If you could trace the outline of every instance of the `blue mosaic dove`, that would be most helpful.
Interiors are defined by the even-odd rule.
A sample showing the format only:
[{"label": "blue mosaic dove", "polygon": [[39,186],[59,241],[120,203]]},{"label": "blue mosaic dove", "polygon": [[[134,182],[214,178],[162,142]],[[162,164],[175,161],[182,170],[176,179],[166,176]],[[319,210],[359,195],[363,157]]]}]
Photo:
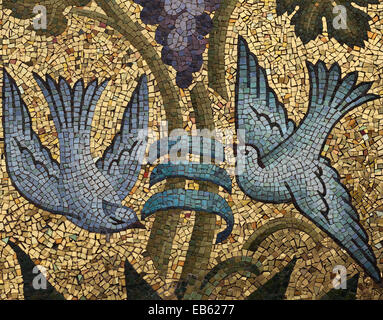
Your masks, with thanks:
[{"label": "blue mosaic dove", "polygon": [[368,243],[368,236],[359,221],[358,214],[352,204],[350,194],[340,180],[339,174],[331,165],[329,160],[321,155],[326,140],[334,125],[348,112],[366,102],[379,98],[379,96],[367,93],[373,83],[364,82],[357,85],[357,72],[351,72],[342,79],[339,65],[335,62],[329,70],[321,60],[315,64],[307,63],[310,81],[310,99],[308,110],[303,120],[296,127],[292,120],[288,119],[285,107],[278,99],[275,93],[268,84],[265,70],[259,65],[256,56],[251,53],[245,40],[240,37],[238,45],[237,77],[236,86],[236,127],[238,134],[239,143],[236,149],[237,157],[236,179],[242,191],[252,199],[269,203],[285,203],[292,202],[299,211],[327,234],[342,248],[350,254],[374,281],[379,282],[381,278],[374,253]]},{"label": "blue mosaic dove", "polygon": [[60,153],[60,163],[53,159],[47,148],[43,146],[38,136],[32,129],[31,115],[14,80],[4,69],[3,96],[3,122],[7,171],[14,185],[21,195],[38,207],[56,214],[64,215],[73,223],[91,232],[104,233],[114,233],[130,228],[143,228],[134,211],[121,204],[137,180],[145,152],[148,120],[148,93],[146,76],[141,77],[129,103],[124,112],[120,131],[115,136],[111,144],[105,151],[102,157],[97,160],[92,157],[90,147],[91,125],[96,105],[107,84],[107,80],[98,85],[98,80],[93,80],[85,88],[83,79],[76,82],[72,88],[61,76],[57,83],[47,74],[45,82],[39,75],[33,74],[47,101],[58,136]]}]

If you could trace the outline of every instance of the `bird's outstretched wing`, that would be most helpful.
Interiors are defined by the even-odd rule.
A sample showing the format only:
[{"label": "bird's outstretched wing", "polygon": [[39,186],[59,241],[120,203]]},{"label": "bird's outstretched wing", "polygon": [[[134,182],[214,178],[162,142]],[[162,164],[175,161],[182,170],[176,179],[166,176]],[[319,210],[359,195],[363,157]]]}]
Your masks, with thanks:
[{"label": "bird's outstretched wing", "polygon": [[50,152],[42,145],[40,140],[36,133],[32,130],[32,125],[29,111],[21,97],[20,92],[14,80],[4,69],[3,96],[3,122],[7,171],[14,185],[21,195],[40,208],[56,213],[63,214],[63,206],[58,187],[59,165],[51,156]]},{"label": "bird's outstretched wing", "polygon": [[324,158],[320,158],[320,162],[313,174],[309,178],[287,186],[291,194],[294,203],[299,210],[307,217],[312,220],[315,224],[329,235],[356,260],[375,281],[380,281],[380,273],[376,266],[376,259],[368,243],[368,236],[360,224],[358,215],[351,202],[351,198],[347,190],[342,184],[339,176],[335,169],[331,168],[328,160]]},{"label": "bird's outstretched wing", "polygon": [[279,102],[274,91],[269,87],[265,70],[259,65],[256,56],[251,53],[245,40],[239,36],[238,45],[237,78],[236,83],[236,128],[241,142],[256,147],[259,152],[261,157],[265,155],[275,148],[278,144],[286,139],[295,130],[295,123],[287,118],[286,110],[283,104]]},{"label": "bird's outstretched wing", "polygon": [[105,151],[102,157],[96,163],[97,168],[106,176],[116,190],[121,200],[127,196],[137,180],[145,152],[147,141],[148,118],[149,110],[147,82],[146,76],[142,76],[138,82],[138,84],[127,107],[124,112],[120,131],[116,134],[110,146]]}]

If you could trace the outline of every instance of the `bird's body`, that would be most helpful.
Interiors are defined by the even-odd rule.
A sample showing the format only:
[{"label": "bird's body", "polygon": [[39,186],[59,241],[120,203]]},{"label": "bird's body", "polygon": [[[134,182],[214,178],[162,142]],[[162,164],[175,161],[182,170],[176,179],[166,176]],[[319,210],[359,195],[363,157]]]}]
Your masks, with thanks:
[{"label": "bird's body", "polygon": [[297,127],[288,117],[283,104],[278,101],[275,93],[268,85],[265,70],[259,66],[256,58],[249,50],[245,41],[240,37],[238,48],[238,62],[236,92],[236,123],[238,138],[240,142],[237,148],[237,182],[244,193],[253,199],[270,203],[286,203],[293,202],[297,209],[329,235],[357,261],[375,281],[380,281],[380,274],[373,251],[369,245],[367,235],[360,223],[358,215],[351,202],[351,198],[347,190],[340,181],[340,177],[327,158],[321,156],[322,149],[329,134],[336,123],[349,111],[366,102],[378,98],[378,96],[367,93],[372,83],[362,83],[356,86],[357,72],[351,73],[342,79],[339,66],[335,64],[328,70],[323,62],[319,61],[316,65],[307,64],[310,77],[310,102],[308,110],[304,118]]},{"label": "bird's body", "polygon": [[46,81],[35,75],[36,80],[43,92],[48,103],[58,136],[60,152],[60,162],[55,161],[31,128],[31,118],[14,80],[4,70],[4,82],[3,95],[5,140],[8,172],[15,186],[22,195],[37,206],[54,213],[65,215],[69,220],[88,231],[102,233],[114,233],[128,228],[141,227],[135,212],[122,204],[122,202],[136,182],[145,149],[146,142],[138,136],[144,137],[148,119],[148,108],[146,78],[141,79],[124,114],[120,131],[115,137],[110,147],[106,149],[102,158],[96,161],[91,154],[90,145],[91,125],[95,106],[107,83],[106,81],[99,85],[94,80],[85,88],[82,80],[77,82],[72,89],[62,77],[57,83],[48,75]]}]

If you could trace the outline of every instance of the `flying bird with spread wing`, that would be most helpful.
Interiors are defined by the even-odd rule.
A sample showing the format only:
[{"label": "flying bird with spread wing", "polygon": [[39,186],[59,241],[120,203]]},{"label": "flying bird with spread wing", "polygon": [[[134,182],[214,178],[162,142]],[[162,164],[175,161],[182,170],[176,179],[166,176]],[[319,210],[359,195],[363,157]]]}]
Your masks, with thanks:
[{"label": "flying bird with spread wing", "polygon": [[359,221],[358,214],[352,204],[350,195],[340,180],[339,174],[331,165],[329,160],[321,155],[326,140],[333,127],[346,113],[366,102],[379,98],[379,96],[367,93],[373,83],[364,82],[357,85],[357,72],[351,72],[342,79],[339,65],[335,62],[329,70],[321,60],[315,65],[307,63],[310,81],[310,100],[307,113],[298,126],[288,118],[286,110],[268,84],[266,72],[259,64],[255,55],[251,53],[245,40],[240,38],[238,44],[237,78],[236,85],[236,126],[239,142],[236,152],[237,156],[237,181],[242,191],[252,199],[269,203],[285,203],[292,202],[299,211],[327,234],[342,248],[350,254],[374,281],[379,282],[381,278],[374,253],[368,243],[368,236]]},{"label": "flying bird with spread wing", "polygon": [[85,88],[83,79],[76,82],[72,88],[61,76],[56,83],[48,74],[45,81],[35,73],[34,78],[41,89],[48,104],[58,136],[60,153],[60,162],[53,159],[48,149],[43,146],[37,134],[33,131],[30,113],[21,96],[20,91],[15,81],[4,69],[3,96],[3,122],[7,171],[14,185],[21,195],[38,207],[56,214],[64,215],[73,223],[91,232],[104,233],[114,233],[130,228],[143,228],[134,210],[122,204],[137,180],[145,152],[148,121],[148,96],[147,81],[145,75],[140,79],[129,103],[124,112],[120,131],[115,136],[111,144],[105,151],[102,157],[97,160],[92,157],[90,147],[91,125],[96,105],[108,81],[98,84],[98,80],[93,80]]}]

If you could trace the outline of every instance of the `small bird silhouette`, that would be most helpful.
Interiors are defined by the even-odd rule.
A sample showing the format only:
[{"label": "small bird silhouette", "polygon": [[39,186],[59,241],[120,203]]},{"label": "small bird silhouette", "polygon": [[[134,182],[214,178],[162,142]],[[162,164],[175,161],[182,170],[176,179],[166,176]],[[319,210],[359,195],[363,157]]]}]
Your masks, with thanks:
[{"label": "small bird silhouette", "polygon": [[357,72],[348,73],[342,80],[339,65],[334,63],[329,70],[321,60],[315,65],[307,63],[310,81],[310,100],[308,110],[300,124],[296,127],[293,121],[288,119],[285,107],[278,100],[274,91],[269,87],[265,70],[259,65],[255,55],[251,53],[245,40],[240,37],[238,45],[238,53],[236,91],[236,127],[238,134],[239,144],[236,149],[237,159],[236,179],[242,191],[252,199],[270,203],[285,203],[292,202],[299,211],[330,236],[355,259],[377,283],[381,278],[374,254],[368,243],[367,234],[359,222],[359,217],[351,202],[351,198],[346,188],[340,181],[339,174],[331,165],[329,160],[321,155],[326,140],[334,125],[349,111],[368,101],[379,98],[379,96],[367,93],[372,84],[364,82],[356,86]]},{"label": "small bird silhouette", "polygon": [[82,79],[76,82],[72,88],[61,76],[57,83],[48,74],[45,81],[35,73],[34,78],[40,87],[48,104],[58,135],[60,154],[60,163],[53,159],[48,149],[43,146],[37,134],[33,131],[30,113],[14,80],[4,69],[3,96],[3,122],[7,171],[14,185],[21,195],[38,207],[56,214],[64,215],[75,224],[91,232],[104,233],[112,233],[131,228],[143,228],[134,211],[121,203],[133,187],[138,177],[146,146],[146,136],[148,121],[148,94],[146,76],[141,78],[123,115],[121,128],[101,158],[97,160],[92,157],[90,149],[91,126],[95,107],[108,81],[104,81],[99,86],[97,80],[91,81],[86,88]]}]

